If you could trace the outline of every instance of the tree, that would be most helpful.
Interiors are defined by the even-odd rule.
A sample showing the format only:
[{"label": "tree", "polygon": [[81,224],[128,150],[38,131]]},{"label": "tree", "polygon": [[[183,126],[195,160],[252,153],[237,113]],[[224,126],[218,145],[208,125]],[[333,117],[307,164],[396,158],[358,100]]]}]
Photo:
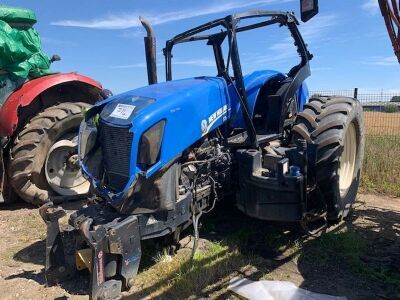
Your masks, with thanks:
[{"label": "tree", "polygon": [[394,104],[386,104],[384,107],[384,112],[388,113],[392,113],[397,112],[397,106]]},{"label": "tree", "polygon": [[391,102],[400,102],[400,96],[393,96],[390,101]]}]

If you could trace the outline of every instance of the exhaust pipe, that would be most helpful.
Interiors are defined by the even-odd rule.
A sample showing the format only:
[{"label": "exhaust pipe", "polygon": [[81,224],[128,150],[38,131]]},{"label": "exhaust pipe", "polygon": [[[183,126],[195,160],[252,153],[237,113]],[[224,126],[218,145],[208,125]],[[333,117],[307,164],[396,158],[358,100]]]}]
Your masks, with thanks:
[{"label": "exhaust pipe", "polygon": [[156,39],[154,33],[154,31],[149,21],[146,19],[140,16],[139,19],[142,24],[146,30],[147,34],[147,35],[144,39],[145,46],[146,62],[147,66],[148,80],[149,85],[157,83],[156,57]]}]

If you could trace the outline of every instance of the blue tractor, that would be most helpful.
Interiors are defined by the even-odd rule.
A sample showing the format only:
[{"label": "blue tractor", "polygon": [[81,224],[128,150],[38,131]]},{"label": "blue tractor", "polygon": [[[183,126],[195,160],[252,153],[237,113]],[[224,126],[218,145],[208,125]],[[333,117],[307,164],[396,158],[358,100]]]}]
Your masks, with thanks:
[{"label": "blue tractor", "polygon": [[[145,19],[141,19],[149,34],[145,39],[149,85],[108,98],[87,111],[79,132],[79,158],[82,170],[90,182],[95,197],[88,204],[69,215],[61,208],[48,203],[39,210],[48,225],[46,271],[47,282],[57,282],[74,275],[77,270],[88,268],[90,272],[90,294],[93,299],[113,299],[133,284],[141,258],[141,240],[170,235],[176,243],[181,231],[192,225],[197,238],[199,217],[214,208],[217,201],[223,198],[249,216],[269,221],[300,222],[307,228],[313,220],[337,221],[345,217],[355,199],[360,179],[364,144],[362,107],[356,99],[339,97],[309,97],[305,80],[310,74],[309,62],[312,57],[298,29],[298,22],[293,13],[265,11],[254,11],[227,16],[188,30],[167,41],[164,50],[167,82],[157,83],[155,56],[155,41],[151,27]],[[290,32],[301,61],[286,73],[263,69],[247,75],[242,74],[237,38],[241,32],[271,25],[285,26]],[[218,75],[211,77],[203,76],[173,81],[173,66],[172,51],[178,44],[204,40],[213,49]],[[221,46],[224,41],[229,45],[228,56],[224,57]]]}]

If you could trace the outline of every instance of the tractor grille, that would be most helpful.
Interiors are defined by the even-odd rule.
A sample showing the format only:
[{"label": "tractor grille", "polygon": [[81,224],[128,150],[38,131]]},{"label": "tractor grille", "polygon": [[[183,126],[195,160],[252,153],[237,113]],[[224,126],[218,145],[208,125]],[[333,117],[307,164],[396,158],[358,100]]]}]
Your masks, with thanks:
[{"label": "tractor grille", "polygon": [[131,150],[133,135],[129,130],[131,128],[125,127],[118,127],[110,126],[100,121],[99,129],[101,145],[103,153],[103,162],[104,164],[106,185],[116,191],[122,191],[129,179],[130,161]]}]

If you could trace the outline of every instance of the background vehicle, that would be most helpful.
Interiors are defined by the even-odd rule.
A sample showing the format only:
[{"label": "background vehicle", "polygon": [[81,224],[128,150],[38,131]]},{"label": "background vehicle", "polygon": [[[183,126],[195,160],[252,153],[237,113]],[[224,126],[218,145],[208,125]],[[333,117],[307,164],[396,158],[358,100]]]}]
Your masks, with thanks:
[{"label": "background vehicle", "polygon": [[[82,169],[90,180],[97,197],[94,202],[68,216],[69,226],[58,220],[67,214],[63,209],[49,203],[41,207],[40,212],[48,227],[46,262],[46,277],[49,282],[57,282],[73,275],[77,269],[89,268],[91,274],[90,293],[93,299],[117,298],[122,289],[131,287],[139,266],[141,254],[140,240],[170,235],[172,243],[176,243],[182,230],[193,224],[197,241],[199,218],[214,208],[219,198],[234,194],[228,199],[247,215],[264,220],[301,222],[307,226],[314,220],[337,221],[347,215],[356,195],[360,178],[364,143],[362,108],[357,100],[351,98],[323,97],[308,99],[308,90],[304,81],[310,74],[309,62],[312,58],[297,28],[298,22],[292,13],[264,11],[255,11],[232,15],[212,21],[184,32],[167,41],[164,49],[167,82],[156,83],[155,40],[151,27],[145,19],[141,20],[149,33],[145,40],[149,85],[110,98],[97,104],[87,112],[79,133],[79,158]],[[271,25],[285,26],[289,30],[301,60],[287,74],[270,70],[262,70],[243,76],[236,35],[244,31]],[[177,44],[202,40],[213,49],[218,75],[211,77],[204,76],[172,81],[172,51]],[[318,12],[313,1],[303,1],[303,19],[307,20]],[[228,56],[223,57],[222,43],[228,43]]]},{"label": "background vehicle", "polygon": [[82,111],[89,108],[91,104],[103,98],[101,85],[93,79],[76,73],[56,74],[49,69],[51,63],[60,59],[56,54],[51,59],[42,53],[39,36],[32,26],[37,22],[33,11],[26,9],[0,6],[0,49],[1,53],[0,74],[0,135],[1,139],[0,156],[0,202],[12,201],[19,197],[32,204],[39,205],[57,196],[71,196],[88,193],[89,184],[82,175],[77,162],[76,141],[79,125],[83,117]]},{"label": "background vehicle", "polygon": [[382,15],[384,18],[386,27],[393,46],[394,52],[400,63],[400,37],[399,33],[400,24],[399,7],[400,2],[396,2],[395,0],[378,0],[378,1]]}]

